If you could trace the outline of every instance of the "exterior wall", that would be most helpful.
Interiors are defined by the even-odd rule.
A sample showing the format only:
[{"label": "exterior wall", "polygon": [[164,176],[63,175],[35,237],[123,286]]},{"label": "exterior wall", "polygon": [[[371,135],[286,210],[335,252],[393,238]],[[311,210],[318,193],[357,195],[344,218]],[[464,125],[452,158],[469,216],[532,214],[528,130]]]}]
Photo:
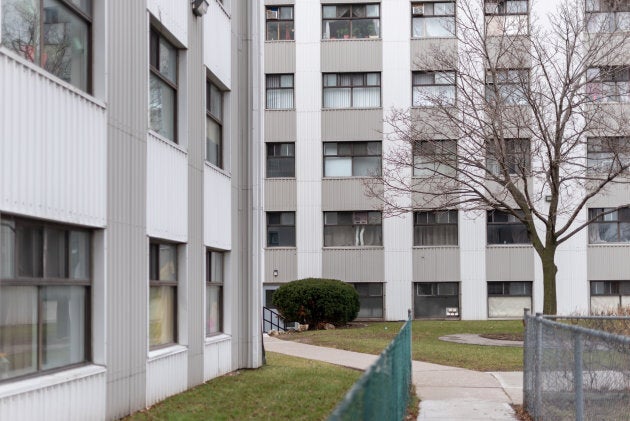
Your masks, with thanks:
[{"label": "exterior wall", "polygon": [[326,178],[322,180],[322,211],[336,211],[373,210],[377,210],[381,208],[381,202],[377,199],[366,196],[366,187],[364,183],[366,179],[358,177],[350,178]]},{"label": "exterior wall", "polygon": [[324,248],[322,259],[322,277],[342,280],[346,282],[381,282],[385,279],[384,266],[384,252],[382,248],[331,248]]},{"label": "exterior wall", "polygon": [[[297,252],[295,248],[269,248],[265,250],[265,275],[264,279],[268,282],[289,282],[298,279],[297,270]],[[278,276],[273,275],[276,270],[278,274]]]},{"label": "exterior wall", "polygon": [[265,113],[265,142],[293,142],[297,139],[296,126],[296,115],[295,110],[267,110]]},{"label": "exterior wall", "polygon": [[358,39],[356,40],[323,40],[321,43],[321,68],[323,73],[381,71],[383,67],[382,56],[382,41],[379,39]]},{"label": "exterior wall", "polygon": [[413,252],[413,282],[437,282],[441,281],[456,282],[460,280],[460,257],[458,247],[414,247]]},{"label": "exterior wall", "polygon": [[182,346],[175,350],[171,351],[163,355],[156,355],[149,358],[147,362],[147,381],[146,406],[148,407],[172,395],[183,392],[187,389],[187,370],[188,356],[187,349]]},{"label": "exterior wall", "polygon": [[265,209],[268,211],[295,211],[297,207],[297,191],[296,180],[292,178],[271,178],[264,181],[265,195]]},{"label": "exterior wall", "polygon": [[321,134],[321,141],[358,141],[383,140],[383,118],[382,109],[326,109],[321,112],[321,119],[322,123]]}]

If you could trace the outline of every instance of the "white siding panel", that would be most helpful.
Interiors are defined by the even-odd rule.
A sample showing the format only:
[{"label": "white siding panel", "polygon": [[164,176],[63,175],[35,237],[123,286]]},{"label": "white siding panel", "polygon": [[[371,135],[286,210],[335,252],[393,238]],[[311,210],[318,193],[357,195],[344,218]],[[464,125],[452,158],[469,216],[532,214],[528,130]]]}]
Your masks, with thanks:
[{"label": "white siding panel", "polygon": [[206,246],[225,250],[231,250],[231,220],[232,216],[231,209],[231,179],[223,173],[210,165],[205,165],[204,174],[204,243]]},{"label": "white siding panel", "polygon": [[0,420],[33,420],[62,421],[105,420],[106,373],[104,368],[95,366],[89,366],[22,381],[10,383],[0,386]]},{"label": "white siding panel", "polygon": [[43,71],[4,52],[0,52],[0,151],[0,210],[26,215],[85,225],[104,226],[106,211],[106,114],[104,106],[61,81],[51,78]]},{"label": "white siding panel", "polygon": [[484,212],[467,211],[459,211],[460,274],[461,278],[461,306],[460,313],[463,320],[482,320],[487,318],[487,293],[485,248],[486,228],[486,218]]},{"label": "white siding panel", "polygon": [[160,357],[150,358],[147,362],[146,403],[147,407],[164,399],[175,394],[180,393],[187,389],[188,353],[184,347],[178,347],[179,350]]},{"label": "white siding panel", "polygon": [[187,227],[188,205],[187,194],[188,190],[187,175],[187,154],[171,142],[160,139],[150,133],[147,140],[148,144],[147,169],[147,234],[152,237],[182,242],[187,242]]},{"label": "white siding panel", "polygon": [[227,89],[231,89],[231,60],[225,58],[231,57],[231,23],[230,18],[223,9],[218,1],[210,1],[210,6],[208,12],[204,17],[204,63],[217,78],[225,85]]},{"label": "white siding panel", "polygon": [[210,339],[211,342],[207,342],[205,346],[204,357],[204,381],[207,381],[231,371],[232,367],[231,354],[231,338],[226,336],[218,340],[214,340]]},{"label": "white siding panel", "polygon": [[190,8],[190,1],[158,0],[148,0],[148,8],[150,12],[177,40],[181,44],[185,47],[187,46],[188,33],[187,32],[187,21]]}]

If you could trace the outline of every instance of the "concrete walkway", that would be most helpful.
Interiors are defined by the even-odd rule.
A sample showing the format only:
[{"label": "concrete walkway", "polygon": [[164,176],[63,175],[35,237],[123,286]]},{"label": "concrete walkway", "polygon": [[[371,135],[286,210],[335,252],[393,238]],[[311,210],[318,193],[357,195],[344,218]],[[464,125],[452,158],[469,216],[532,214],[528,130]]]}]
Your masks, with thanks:
[{"label": "concrete walkway", "polygon": [[[522,404],[522,372],[501,372],[487,373],[428,363],[412,361],[412,375],[417,393],[421,400],[418,420],[514,420],[514,412],[510,406],[511,403]],[[292,341],[286,341],[265,335],[264,342],[265,350],[308,359],[322,361],[351,368],[366,370],[378,357],[373,355],[303,344]]]}]

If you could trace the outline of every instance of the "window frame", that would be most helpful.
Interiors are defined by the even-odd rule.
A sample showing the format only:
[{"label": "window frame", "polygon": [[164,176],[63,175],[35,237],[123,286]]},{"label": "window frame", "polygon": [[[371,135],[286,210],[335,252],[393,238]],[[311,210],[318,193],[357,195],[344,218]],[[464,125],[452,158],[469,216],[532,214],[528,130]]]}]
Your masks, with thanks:
[{"label": "window frame", "polygon": [[[381,2],[366,2],[364,3],[340,3],[334,4],[322,3],[322,27],[321,40],[345,40],[368,39],[381,39]],[[369,35],[365,37],[358,37],[354,36],[355,30],[353,27],[353,21],[366,20],[374,20],[378,20],[378,34],[374,35]],[[345,34],[342,38],[334,38],[329,36],[328,38],[325,37],[326,33],[324,29],[327,21],[349,21],[349,32],[346,38]],[[349,17],[342,17],[326,18],[324,11],[326,7],[338,7],[340,6],[349,8]],[[363,17],[353,17],[353,8],[359,6],[366,7],[366,15]],[[378,6],[378,17],[367,16],[367,6]]]},{"label": "window frame", "polygon": [[[151,305],[150,294],[151,288],[166,287],[173,289],[173,342],[166,342],[154,345],[151,345],[150,325],[151,321],[149,316],[149,335],[148,339],[149,343],[149,350],[151,351],[168,347],[175,345],[179,343],[179,336],[178,327],[179,319],[178,315],[179,307],[178,303],[179,265],[179,246],[177,243],[151,238],[149,242],[149,311]],[[159,254],[159,246],[166,246],[173,247],[174,253],[174,271],[175,281],[152,279],[152,273],[159,274],[160,263]],[[153,256],[152,249],[157,247],[157,252],[158,259],[156,262],[152,261]]]},{"label": "window frame", "polygon": [[[531,172],[531,139],[527,138],[506,138],[499,141],[504,142],[506,150],[504,164],[507,167],[508,175],[513,176],[528,176]],[[492,138],[486,141],[485,154],[485,161],[486,169],[488,174],[497,177],[502,176],[500,160],[494,152],[495,142]],[[525,148],[520,147],[524,144],[528,146]],[[524,168],[524,172],[520,171]]]},{"label": "window frame", "polygon": [[[429,71],[412,71],[412,107],[435,107],[437,104],[429,101],[427,104],[427,99],[422,96],[428,96],[428,94],[420,95],[419,91],[423,88],[427,89],[443,87],[451,87],[453,92],[452,95],[452,100],[444,100],[440,99],[438,106],[443,102],[445,106],[455,106],[457,103],[457,72],[454,70],[433,70]],[[416,76],[424,76],[433,76],[433,83],[416,83]],[[437,83],[438,75],[447,79],[453,79],[448,83]]]},{"label": "window frame", "polygon": [[[357,319],[366,319],[379,320],[384,318],[385,312],[385,287],[383,282],[353,282],[352,285],[357,292],[359,297],[360,307],[359,314],[361,310],[362,299],[366,300],[372,299],[376,299],[380,298],[380,316],[362,316],[358,315]],[[380,288],[380,294],[373,294],[370,287],[377,284]],[[368,292],[366,294],[362,294],[363,290]]]},{"label": "window frame", "polygon": [[[224,105],[224,96],[225,92],[220,89],[218,85],[207,79],[206,82],[206,125],[208,125],[208,119],[214,122],[218,126],[220,134],[220,139],[218,139],[217,150],[218,148],[217,157],[217,161],[216,163],[209,160],[208,152],[208,138],[206,134],[206,152],[205,161],[221,169],[224,167],[224,141],[223,118],[225,108]],[[212,105],[214,97],[213,93],[213,87],[220,97],[219,101],[220,115],[217,115],[212,109]],[[206,126],[206,133],[208,129]]]},{"label": "window frame", "polygon": [[[291,211],[275,211],[273,212],[266,212],[266,248],[296,248],[296,224],[295,213],[297,212]],[[278,244],[273,246],[270,241],[270,237],[271,231],[274,227],[292,227],[293,229],[292,233],[293,239],[292,244],[288,245]],[[293,220],[293,224],[282,224],[282,214],[292,214]],[[270,223],[270,216],[278,215],[280,219],[280,223],[276,224]],[[280,236],[278,236],[278,243],[280,239]]]},{"label": "window frame", "polygon": [[[179,49],[161,32],[153,25],[151,24],[149,38],[149,78],[152,75],[158,78],[160,82],[166,84],[173,92],[174,103],[173,104],[173,140],[166,135],[151,127],[151,119],[149,116],[149,129],[178,145],[178,118],[179,114],[178,110],[179,100],[178,96],[179,92],[178,86],[179,82]],[[159,65],[160,61],[160,41],[163,41],[167,44],[175,51],[174,76],[175,82],[171,81],[161,70],[154,66],[154,62]],[[151,101],[150,97],[151,93],[150,84],[150,79],[149,82],[149,113],[151,113]],[[157,52],[157,57],[152,55]],[[155,50],[154,45],[158,47]]]},{"label": "window frame", "polygon": [[[382,78],[381,72],[328,72],[326,73],[322,73],[322,108],[326,110],[343,109],[369,109],[382,108]],[[364,107],[354,106],[354,90],[362,88],[375,88],[379,87],[379,98],[378,105],[372,105]],[[326,91],[334,89],[349,89],[349,95],[350,103],[349,107],[336,107],[326,106]],[[378,75],[378,84],[368,84],[368,78],[371,75]],[[327,85],[327,77],[334,75],[336,80],[335,85]],[[361,74],[362,78],[362,85],[354,85],[354,77]],[[340,84],[341,79],[349,79],[351,84]]]},{"label": "window frame", "polygon": [[[587,94],[593,102],[608,103],[630,103],[630,67],[626,66],[607,66],[603,67],[591,67],[586,70],[586,90]],[[611,93],[603,91],[607,90],[615,91]]]},{"label": "window frame", "polygon": [[[384,243],[383,242],[382,217],[382,212],[377,210],[363,210],[359,211],[323,211],[323,229],[324,233],[323,238],[323,248],[382,248]],[[355,241],[353,245],[343,245],[327,244],[327,227],[351,227],[355,232]],[[357,240],[357,235],[361,236],[363,234],[357,234],[356,229],[363,226],[372,227],[380,227],[380,234],[377,240],[380,240],[380,244],[371,244],[367,245],[363,244],[356,244]],[[327,223],[327,216],[335,213],[338,220],[340,214],[344,214],[344,216],[351,215],[352,224],[336,223]],[[355,223],[354,221],[358,219],[358,214],[365,214],[365,223]],[[379,223],[370,223],[371,214],[378,214]],[[373,218],[376,215],[372,215]]]},{"label": "window frame", "polygon": [[[369,178],[373,176],[369,175],[359,175],[355,174],[355,158],[370,158],[379,157],[379,162],[378,169],[376,173],[377,176],[382,173],[382,141],[353,141],[347,142],[323,142],[323,178],[350,178],[365,177]],[[351,162],[351,175],[326,175],[326,163],[327,158],[350,158]],[[337,152],[335,155],[327,154],[326,145],[331,145],[333,144],[337,145]],[[350,146],[351,150],[349,154],[339,154],[339,145]],[[378,154],[369,154],[370,144],[378,144]],[[366,154],[355,154],[355,150],[358,145],[365,146]]]},{"label": "window frame", "polygon": [[[224,333],[224,317],[225,301],[224,294],[225,290],[224,286],[225,282],[225,262],[226,252],[221,250],[207,249],[206,252],[206,295],[205,318],[205,334],[206,338],[216,336]],[[219,288],[218,311],[218,329],[214,331],[209,331],[209,322],[208,305],[207,301],[208,297],[208,288]],[[221,279],[219,280],[212,279],[214,272],[212,262],[213,255],[220,255],[221,263]]]},{"label": "window frame", "polygon": [[[585,16],[587,23],[587,31],[591,33],[612,33],[630,30],[630,1],[626,0],[615,5],[609,4],[604,0],[585,0]],[[596,18],[604,18],[600,27],[596,28],[591,27],[591,23],[597,23]],[[625,26],[619,24],[625,19]],[[608,24],[604,27],[603,23],[607,21]]]},{"label": "window frame", "polygon": [[[440,1],[415,1],[411,3],[411,39],[431,39],[450,38],[454,38],[457,36],[456,21],[456,14],[457,12],[456,1],[452,0],[451,1],[444,0]],[[426,36],[426,25],[422,26],[424,34],[421,36],[416,36],[416,34],[414,22],[432,18],[444,19],[447,18],[452,18],[452,23],[453,33],[447,36]],[[426,3],[432,3],[435,9],[435,3],[453,3],[453,14],[435,14],[427,15],[425,11],[422,15],[414,15],[413,8],[419,6],[421,3],[426,10]]]},{"label": "window frame", "polygon": [[[265,5],[265,41],[295,41],[295,10],[293,4],[289,4],[285,5]],[[291,30],[290,28],[291,38],[289,39],[284,39],[280,38],[280,22],[291,22]],[[277,32],[278,38],[274,39],[269,39],[269,24],[274,22],[278,22],[277,28]],[[281,18],[281,9],[286,9],[284,8],[291,9],[291,19]],[[268,15],[268,11],[274,11],[274,8],[278,14],[278,18],[274,19],[269,19]]]},{"label": "window frame", "polygon": [[[295,110],[295,73],[269,73],[265,75],[265,110]],[[284,108],[271,108],[269,105],[270,99],[269,95],[271,91],[283,91],[286,90],[291,90],[291,106]],[[291,76],[291,87],[282,87],[282,76]],[[278,77],[278,87],[270,88],[269,85],[269,80],[274,77]]]},{"label": "window frame", "polygon": [[[449,210],[431,211],[415,211],[413,214],[413,247],[438,247],[442,246],[449,247],[458,246],[459,225],[458,222],[458,210],[454,209],[447,209]],[[455,243],[435,243],[425,244],[422,240],[423,236],[419,235],[419,231],[422,227],[431,228],[439,231],[440,227],[455,227]],[[438,215],[442,214],[446,214],[448,221],[446,222],[438,222]],[[430,222],[429,217],[432,213],[433,215],[434,222]],[[426,222],[422,222],[423,218]]]},{"label": "window frame", "polygon": [[[493,297],[528,297],[533,298],[533,281],[487,281],[487,294],[488,298]],[[522,284],[524,288],[524,293],[512,293],[511,288],[512,284]],[[490,284],[496,285],[500,285],[502,290],[500,293],[490,292]]]},{"label": "window frame", "polygon": [[[630,207],[623,207],[613,211],[614,208],[588,208],[588,218],[593,221],[588,224],[588,244],[626,244],[630,243]],[[616,241],[604,241],[599,234],[599,229],[606,227],[614,227],[616,234]],[[626,230],[622,230],[622,224],[627,225],[629,234],[626,234],[629,241],[621,241],[623,232],[624,234]],[[596,241],[597,238],[601,241]]]},{"label": "window frame", "polygon": [[[488,103],[506,107],[515,106],[523,106],[528,104],[526,90],[530,89],[531,80],[530,75],[530,69],[526,68],[503,68],[499,69],[494,69],[494,76],[491,70],[486,69],[485,84],[485,101]],[[520,95],[517,102],[508,101],[516,94]],[[517,88],[506,93],[501,91],[507,89],[509,87],[515,87]],[[495,86],[500,99],[500,101],[497,101],[495,95]],[[526,75],[526,83],[521,79]]]},{"label": "window frame", "polygon": [[[483,9],[484,13],[484,20],[485,32],[487,36],[527,36],[529,33],[529,23],[530,2],[527,0],[485,0]],[[512,11],[508,10],[510,4],[514,5],[518,3],[525,3],[527,7],[525,11],[520,10]],[[523,18],[527,19],[525,32],[521,32],[520,30]],[[509,21],[517,21],[517,31],[513,31]],[[491,28],[492,22],[496,22],[502,27],[498,28]],[[494,11],[490,10],[492,4],[496,5]],[[499,32],[498,29],[504,29]]]},{"label": "window frame", "polygon": [[[587,173],[593,174],[597,173],[601,174],[619,171],[624,166],[628,167],[630,164],[630,136],[599,136],[597,137],[587,137]],[[595,154],[606,157],[599,158],[594,156]]]},{"label": "window frame", "polygon": [[[530,5],[528,0],[484,0],[484,15],[488,16],[501,15],[528,15],[529,13]],[[515,3],[526,3],[527,7],[526,11],[508,12],[508,4],[513,4]],[[493,12],[494,11],[488,11],[488,6],[492,4],[496,4],[497,10]],[[500,6],[503,5],[503,10],[498,10],[502,7]]]},{"label": "window frame", "polygon": [[[456,177],[458,168],[458,157],[457,155],[458,143],[457,139],[434,139],[430,140],[423,140],[415,141],[412,146],[413,160],[412,176],[419,178],[442,177]],[[444,164],[443,161],[451,161],[451,165]],[[433,151],[424,151],[429,148]],[[438,157],[438,159],[430,159],[433,157]],[[427,160],[421,161],[422,157]]]},{"label": "window frame", "polygon": [[[486,232],[487,230],[486,242],[487,246],[514,246],[531,245],[531,240],[525,224],[519,220],[510,212],[496,209],[486,211],[487,213]],[[508,242],[499,243],[490,241],[491,237],[491,232],[500,227],[507,227],[511,228],[512,236],[520,233],[512,231],[518,229],[521,225],[527,238],[527,241],[523,241],[507,243]],[[507,216],[507,221],[494,221],[495,217],[505,215]],[[523,214],[523,210],[516,210],[516,212]],[[494,236],[499,236],[498,234],[494,234]]]},{"label": "window frame", "polygon": [[[295,178],[295,142],[265,142],[266,148],[266,175],[265,173],[266,178]],[[270,176],[270,160],[292,161],[292,175],[286,175]],[[288,151],[292,155],[282,155],[282,151],[285,145],[289,145]],[[280,154],[278,155],[275,154],[277,146],[280,150]],[[270,155],[270,149],[273,149],[274,155]]]}]

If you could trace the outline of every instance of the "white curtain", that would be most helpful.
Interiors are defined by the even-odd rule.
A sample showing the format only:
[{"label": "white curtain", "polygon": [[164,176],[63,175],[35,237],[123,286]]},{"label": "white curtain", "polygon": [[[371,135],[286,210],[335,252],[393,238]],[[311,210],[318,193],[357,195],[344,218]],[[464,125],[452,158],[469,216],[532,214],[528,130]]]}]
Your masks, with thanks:
[{"label": "white curtain", "polygon": [[380,87],[369,87],[361,88],[355,87],[353,90],[353,108],[363,108],[380,107]]}]

